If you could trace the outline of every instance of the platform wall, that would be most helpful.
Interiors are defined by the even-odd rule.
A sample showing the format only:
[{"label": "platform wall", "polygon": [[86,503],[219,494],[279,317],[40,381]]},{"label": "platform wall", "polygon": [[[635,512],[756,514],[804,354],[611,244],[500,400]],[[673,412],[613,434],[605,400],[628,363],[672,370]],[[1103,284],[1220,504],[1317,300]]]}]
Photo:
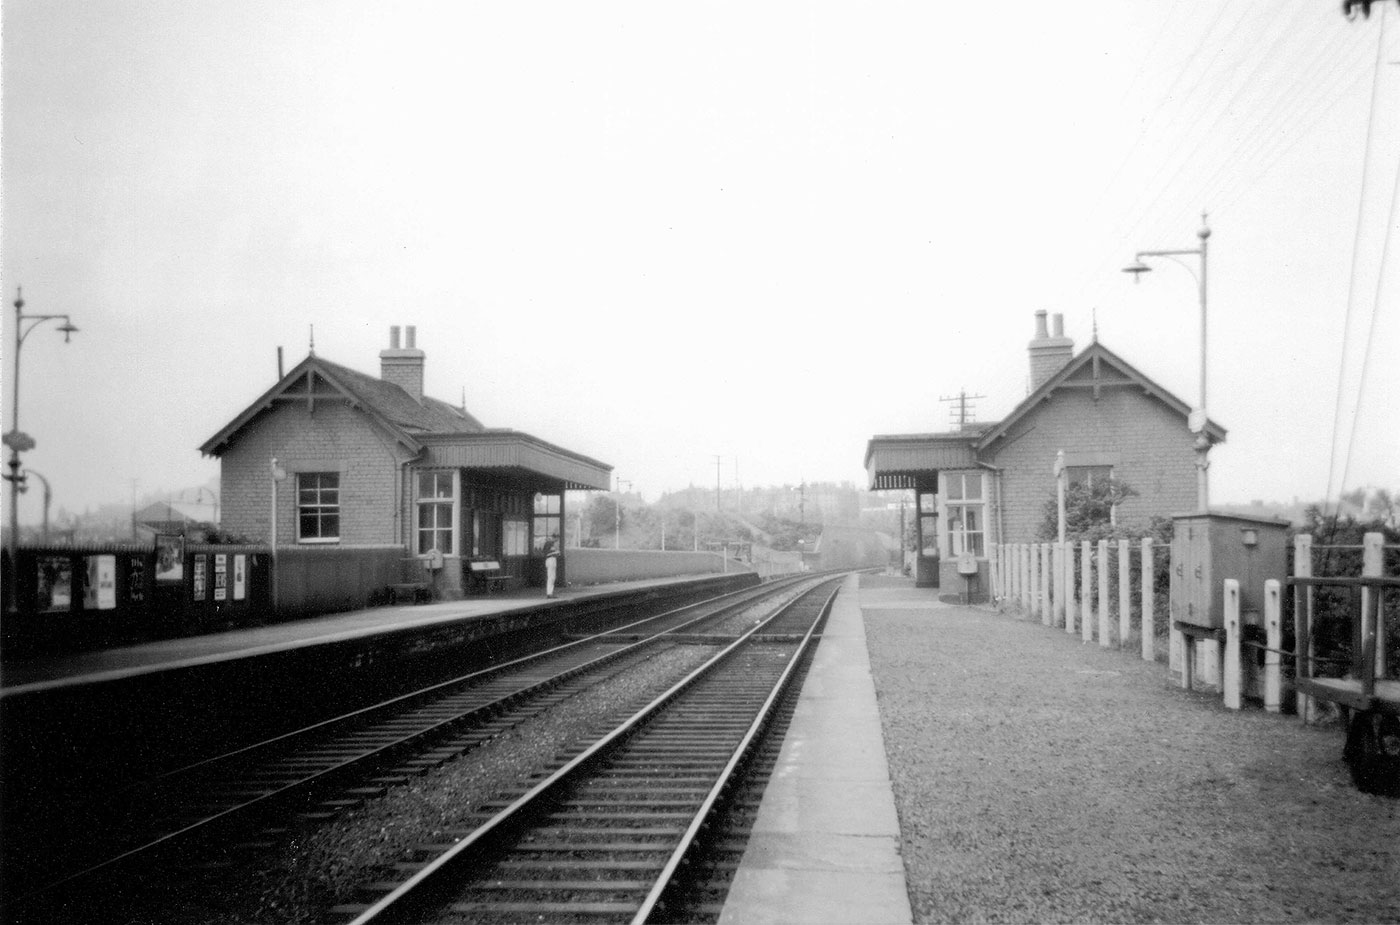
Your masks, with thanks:
[{"label": "platform wall", "polygon": [[748,564],[731,559],[726,562],[722,555],[709,552],[643,550],[621,550],[590,548],[568,548],[564,551],[567,579],[570,585],[585,585],[609,582],[692,575],[716,574],[753,571]]}]

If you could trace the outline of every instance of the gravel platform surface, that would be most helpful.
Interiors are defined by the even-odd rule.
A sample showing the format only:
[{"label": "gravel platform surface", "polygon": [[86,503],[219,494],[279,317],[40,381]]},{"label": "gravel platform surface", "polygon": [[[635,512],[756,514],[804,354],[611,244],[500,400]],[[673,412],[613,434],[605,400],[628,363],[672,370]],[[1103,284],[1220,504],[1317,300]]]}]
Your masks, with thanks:
[{"label": "gravel platform surface", "polygon": [[911,904],[916,922],[1400,922],[1400,801],[1356,792],[1341,758],[1341,727],[1303,727],[1296,717],[1224,709],[1217,695],[1182,691],[1171,682],[1166,668],[991,609],[942,605],[907,579],[862,575],[861,602],[898,814]]}]

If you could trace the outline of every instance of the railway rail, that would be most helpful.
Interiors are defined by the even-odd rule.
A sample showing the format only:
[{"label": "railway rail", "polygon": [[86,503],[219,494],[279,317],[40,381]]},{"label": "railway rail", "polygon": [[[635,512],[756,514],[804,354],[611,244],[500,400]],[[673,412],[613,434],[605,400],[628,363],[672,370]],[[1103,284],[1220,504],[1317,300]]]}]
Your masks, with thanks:
[{"label": "railway rail", "polygon": [[168,773],[119,793],[104,795],[104,805],[80,807],[60,824],[56,849],[29,859],[18,873],[10,863],[6,878],[27,887],[9,890],[8,921],[50,921],[55,902],[68,907],[86,891],[100,894],[110,878],[168,865],[171,857],[192,858],[273,820],[292,817],[304,824],[324,819],[410,776],[458,755],[575,692],[625,670],[657,646],[735,631],[736,625],[751,625],[750,610],[762,600],[789,593],[796,582],[775,582],[639,620],[400,697]]},{"label": "railway rail", "polygon": [[707,826],[719,818],[742,783],[744,770],[829,611],[836,591],[827,584],[814,588],[748,630],[644,708],[615,725],[526,789],[485,808],[493,812],[472,829],[449,833],[453,842],[420,847],[417,860],[398,867],[401,880],[364,884],[366,894],[382,894],[364,905],[341,905],[332,910],[354,925],[411,921],[659,921],[694,918],[681,903],[697,889],[693,871],[706,871],[705,852],[724,849],[702,836]]}]

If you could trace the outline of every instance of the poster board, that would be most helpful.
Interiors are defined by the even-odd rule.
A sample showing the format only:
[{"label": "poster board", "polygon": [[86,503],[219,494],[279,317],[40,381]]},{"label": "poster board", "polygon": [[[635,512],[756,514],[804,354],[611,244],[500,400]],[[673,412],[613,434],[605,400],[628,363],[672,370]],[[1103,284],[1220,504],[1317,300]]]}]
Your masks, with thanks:
[{"label": "poster board", "polygon": [[178,584],[184,582],[185,556],[185,539],[184,535],[157,534],[155,538],[155,551],[156,557],[155,580],[157,584]]}]

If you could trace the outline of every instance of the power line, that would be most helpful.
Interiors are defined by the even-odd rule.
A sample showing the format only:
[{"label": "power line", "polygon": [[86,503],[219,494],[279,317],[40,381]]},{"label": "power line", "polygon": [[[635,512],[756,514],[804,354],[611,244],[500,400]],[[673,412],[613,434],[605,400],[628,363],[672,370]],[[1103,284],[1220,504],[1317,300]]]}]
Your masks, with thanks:
[{"label": "power line", "polygon": [[1328,479],[1324,505],[1332,499],[1338,440],[1342,411],[1347,354],[1355,296],[1366,195],[1372,166],[1373,138],[1384,44],[1385,7],[1383,7],[1374,65],[1371,101],[1368,118],[1361,187],[1353,239],[1351,269],[1349,275],[1341,355],[1335,404]]}]

